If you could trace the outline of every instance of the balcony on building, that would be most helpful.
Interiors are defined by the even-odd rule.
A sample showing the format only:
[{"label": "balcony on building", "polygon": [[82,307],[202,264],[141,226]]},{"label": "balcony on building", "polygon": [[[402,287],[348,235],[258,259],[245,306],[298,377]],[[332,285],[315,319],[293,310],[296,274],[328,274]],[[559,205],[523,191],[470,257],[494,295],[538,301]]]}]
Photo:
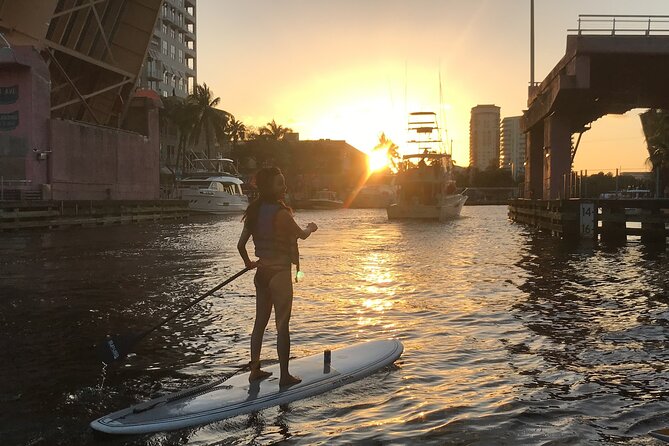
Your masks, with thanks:
[{"label": "balcony on building", "polygon": [[188,22],[194,23],[195,15],[195,8],[193,7],[188,7],[188,5],[185,9],[185,17],[186,23],[190,23]]},{"label": "balcony on building", "polygon": [[187,23],[184,34],[185,39],[195,40],[195,24],[193,23]]},{"label": "balcony on building", "polygon": [[186,63],[185,64],[189,71],[195,72],[195,57],[186,53],[185,58]]},{"label": "balcony on building", "polygon": [[177,26],[178,26],[176,14],[172,9],[164,9],[163,12],[162,17],[164,22]]}]

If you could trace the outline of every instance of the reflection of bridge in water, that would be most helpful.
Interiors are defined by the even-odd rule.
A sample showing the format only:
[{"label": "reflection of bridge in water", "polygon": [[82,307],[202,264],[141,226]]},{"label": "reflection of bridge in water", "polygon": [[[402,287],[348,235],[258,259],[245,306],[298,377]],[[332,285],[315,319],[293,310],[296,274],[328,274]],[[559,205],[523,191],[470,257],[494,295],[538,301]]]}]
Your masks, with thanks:
[{"label": "reflection of bridge in water", "polygon": [[[585,15],[579,17],[579,29],[569,31],[565,55],[540,84],[530,85],[528,93],[528,108],[523,117],[523,127],[527,135],[527,147],[525,177],[525,197],[553,199],[562,197],[581,135],[592,122],[607,114],[621,114],[634,108],[669,108],[669,83],[666,76],[669,71],[669,16],[601,16]],[[573,134],[579,134],[576,145],[572,146]]]}]

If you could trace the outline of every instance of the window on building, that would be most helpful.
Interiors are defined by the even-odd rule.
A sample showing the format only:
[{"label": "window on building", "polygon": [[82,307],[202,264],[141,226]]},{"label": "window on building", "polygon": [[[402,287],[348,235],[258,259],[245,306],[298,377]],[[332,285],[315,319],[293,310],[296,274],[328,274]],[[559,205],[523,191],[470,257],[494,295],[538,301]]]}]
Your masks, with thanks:
[{"label": "window on building", "polygon": [[162,33],[166,35],[168,32],[168,28],[166,24],[164,22],[161,26],[161,29]]},{"label": "window on building", "polygon": [[163,40],[162,43],[162,53],[165,55],[169,54],[168,53],[168,45],[167,41]]},{"label": "window on building", "polygon": [[184,62],[184,53],[182,49],[179,49],[178,52],[178,58],[179,62],[183,64]]},{"label": "window on building", "polygon": [[175,33],[175,29],[174,28],[170,28],[170,37],[173,39],[175,39],[176,35]]},{"label": "window on building", "polygon": [[176,58],[175,55],[175,47],[174,45],[170,45],[170,57],[174,60]]},{"label": "window on building", "polygon": [[163,74],[163,81],[165,84],[169,84],[169,75],[167,71],[164,71]]},{"label": "window on building", "polygon": [[168,92],[165,90],[162,91],[162,96],[165,97],[167,97],[168,96]]},{"label": "window on building", "polygon": [[166,17],[168,16],[169,12],[169,5],[168,7],[167,3],[163,3],[163,16]]},{"label": "window on building", "polygon": [[179,42],[183,42],[184,41],[184,37],[182,32],[180,30],[178,33],[178,38]]}]

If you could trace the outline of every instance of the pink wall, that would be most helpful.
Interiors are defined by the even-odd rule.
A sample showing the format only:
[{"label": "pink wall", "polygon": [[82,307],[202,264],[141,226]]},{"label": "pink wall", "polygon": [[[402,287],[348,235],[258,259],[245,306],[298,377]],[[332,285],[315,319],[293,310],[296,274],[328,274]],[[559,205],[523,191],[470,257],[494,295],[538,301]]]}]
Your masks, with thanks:
[{"label": "pink wall", "polygon": [[19,188],[41,192],[44,199],[65,200],[113,199],[122,200],[147,200],[159,198],[159,127],[158,108],[161,102],[145,98],[132,98],[126,124],[130,131],[69,121],[50,119],[50,81],[49,70],[40,54],[31,46],[15,46],[11,48],[0,48],[0,173],[6,185],[8,180],[24,180],[26,185]]},{"label": "pink wall", "polygon": [[[157,134],[152,138],[132,132],[76,122],[55,119],[50,121],[52,155],[50,159],[51,175],[51,198],[55,200],[92,200],[103,199],[126,200],[146,200],[159,198],[159,146]],[[155,114],[157,124],[157,110],[147,110],[150,115]]]},{"label": "pink wall", "polygon": [[[40,190],[40,185],[47,182],[47,161],[38,157],[38,152],[48,152],[48,121],[50,113],[50,78],[48,68],[39,53],[31,46],[14,46],[13,48],[0,48],[0,174],[5,180],[29,180],[28,189]],[[14,126],[17,115],[19,124]]]}]

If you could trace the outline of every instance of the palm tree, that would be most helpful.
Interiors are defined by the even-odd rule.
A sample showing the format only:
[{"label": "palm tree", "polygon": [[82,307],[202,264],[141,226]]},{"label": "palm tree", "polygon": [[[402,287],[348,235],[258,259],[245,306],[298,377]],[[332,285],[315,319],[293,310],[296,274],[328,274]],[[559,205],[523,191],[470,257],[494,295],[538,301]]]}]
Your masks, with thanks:
[{"label": "palm tree", "polygon": [[664,189],[662,186],[666,179],[667,174],[669,170],[669,111],[654,109],[650,109],[640,115],[642,126],[646,139],[647,147],[649,154],[647,162],[651,164],[653,170],[656,174],[657,187],[657,194],[659,197]]},{"label": "palm tree", "polygon": [[214,97],[213,93],[209,88],[205,82],[201,85],[196,85],[192,94],[188,97],[187,102],[191,103],[195,110],[195,122],[190,137],[190,142],[196,146],[199,142],[200,137],[203,133],[206,139],[207,151],[207,157],[211,159],[211,147],[212,137],[215,137],[219,144],[223,144],[228,141],[226,130],[227,124],[232,115],[215,107],[220,103],[220,97]]},{"label": "palm tree", "polygon": [[374,150],[377,150],[385,148],[386,150],[386,155],[389,160],[391,169],[394,171],[398,171],[398,162],[401,158],[398,151],[400,147],[397,145],[382,132],[379,137],[379,143],[375,146]]},{"label": "palm tree", "polygon": [[226,127],[226,131],[227,137],[232,143],[234,148],[239,141],[245,139],[247,130],[246,126],[242,122],[237,120],[231,116],[231,118],[228,122]]},{"label": "palm tree", "polygon": [[274,119],[272,121],[267,123],[266,126],[259,129],[259,136],[264,137],[267,139],[276,141],[283,140],[287,133],[292,133],[293,131],[291,128],[285,127],[276,123]]},{"label": "palm tree", "polygon": [[161,125],[172,125],[176,128],[178,141],[176,158],[175,163],[175,171],[179,174],[184,173],[185,163],[185,157],[187,146],[191,136],[196,120],[196,112],[195,108],[191,102],[175,96],[171,96],[163,99],[164,108],[161,114]]}]

